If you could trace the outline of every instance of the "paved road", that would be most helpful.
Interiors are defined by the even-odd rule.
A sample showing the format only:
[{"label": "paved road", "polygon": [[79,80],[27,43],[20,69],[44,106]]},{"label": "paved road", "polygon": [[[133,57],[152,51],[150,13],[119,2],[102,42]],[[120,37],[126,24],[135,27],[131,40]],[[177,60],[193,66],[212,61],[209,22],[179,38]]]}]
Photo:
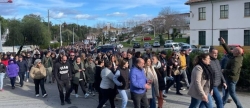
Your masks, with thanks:
[{"label": "paved road", "polygon": [[[63,106],[60,105],[59,93],[58,92],[56,84],[45,84],[45,87],[49,96],[46,98],[39,97],[35,97],[34,85],[32,82],[26,83],[25,84],[22,88],[20,87],[16,87],[16,89],[12,90],[10,86],[9,81],[8,79],[4,79],[5,83],[4,87],[5,91],[1,92],[0,93],[0,107],[3,108],[96,108],[98,104],[98,103],[97,99],[98,95],[94,96],[95,97],[91,96],[86,99],[83,96],[82,98],[83,94],[79,88],[79,93],[80,97],[76,98],[75,98],[74,94],[71,95],[72,103],[71,105],[67,104]],[[174,91],[170,91],[167,98],[164,99],[166,100],[164,103],[164,108],[187,108],[190,103],[190,97],[187,95],[180,96],[176,95]],[[249,98],[250,95],[246,93],[240,93],[239,96],[240,100],[245,108],[250,105],[249,101],[250,97]],[[225,108],[236,108],[235,104],[234,103],[230,103],[225,106]],[[117,96],[119,100],[115,102],[116,106],[120,106],[121,102],[119,95],[117,95]],[[133,107],[132,102],[133,101],[129,100],[127,108],[131,108]],[[187,91],[182,91],[183,95],[187,93]],[[106,108],[110,108],[109,107],[108,103]],[[16,85],[19,86],[19,84]]]},{"label": "paved road", "polygon": [[[155,47],[157,48],[152,48],[153,51],[161,51],[165,49],[162,47]],[[135,51],[145,52],[144,49],[145,48],[135,48]],[[121,51],[127,51],[129,49],[133,50],[132,49],[134,48],[129,48],[125,47],[127,48],[122,48]]]}]

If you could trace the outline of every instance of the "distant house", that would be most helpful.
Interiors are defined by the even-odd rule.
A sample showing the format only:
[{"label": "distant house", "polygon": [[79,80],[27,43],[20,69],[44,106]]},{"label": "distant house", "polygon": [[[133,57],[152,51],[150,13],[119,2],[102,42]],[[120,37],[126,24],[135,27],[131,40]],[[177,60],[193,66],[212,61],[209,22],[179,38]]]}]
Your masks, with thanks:
[{"label": "distant house", "polygon": [[190,0],[185,3],[185,4],[190,6],[190,43],[194,45],[220,45],[220,42],[218,40],[219,37],[223,37],[228,44],[238,44],[246,46],[250,46],[250,1],[248,0]]},{"label": "distant house", "polygon": [[105,34],[103,35],[108,35],[110,33],[108,32],[115,33],[116,35],[117,31],[117,28],[112,27],[110,23],[107,24],[107,25],[103,27],[102,32]]}]

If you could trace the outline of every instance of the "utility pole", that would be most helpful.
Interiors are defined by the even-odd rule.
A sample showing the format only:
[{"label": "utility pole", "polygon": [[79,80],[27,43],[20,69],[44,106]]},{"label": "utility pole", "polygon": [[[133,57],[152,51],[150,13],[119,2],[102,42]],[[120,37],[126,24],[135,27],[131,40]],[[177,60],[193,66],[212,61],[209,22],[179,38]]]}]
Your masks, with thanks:
[{"label": "utility pole", "polygon": [[74,43],[74,26],[73,28],[73,45]]},{"label": "utility pole", "polygon": [[60,24],[60,43],[62,47],[62,39],[61,28],[62,24]]},{"label": "utility pole", "polygon": [[50,15],[49,14],[49,9],[48,11],[48,32],[50,32],[50,28],[49,24],[50,20],[49,19]]}]

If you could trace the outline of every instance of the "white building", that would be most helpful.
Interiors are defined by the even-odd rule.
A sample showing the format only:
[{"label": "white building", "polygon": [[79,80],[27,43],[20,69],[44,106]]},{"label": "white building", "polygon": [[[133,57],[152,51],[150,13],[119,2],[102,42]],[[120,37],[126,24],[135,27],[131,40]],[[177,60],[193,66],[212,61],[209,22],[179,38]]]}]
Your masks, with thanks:
[{"label": "white building", "polygon": [[189,0],[186,4],[186,5],[190,5],[190,44],[195,45],[213,45],[217,46],[221,44],[219,42],[218,39],[219,37],[223,37],[229,45],[230,44],[238,44],[246,46],[250,46],[250,0]]}]

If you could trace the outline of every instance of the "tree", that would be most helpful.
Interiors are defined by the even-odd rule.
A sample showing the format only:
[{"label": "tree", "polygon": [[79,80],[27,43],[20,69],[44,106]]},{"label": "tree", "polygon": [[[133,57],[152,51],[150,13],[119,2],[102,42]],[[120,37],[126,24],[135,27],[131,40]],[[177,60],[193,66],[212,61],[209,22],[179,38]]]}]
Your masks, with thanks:
[{"label": "tree", "polygon": [[168,32],[170,28],[174,28],[179,29],[185,25],[186,23],[185,19],[183,19],[185,18],[181,16],[178,11],[174,10],[169,7],[167,7],[163,8],[159,13],[159,17],[157,18],[161,19],[162,24],[164,24],[165,31],[167,31]]},{"label": "tree", "polygon": [[6,32],[7,27],[7,23],[8,21],[2,17],[0,15],[0,22],[1,26],[0,24],[1,28],[1,32],[0,37],[3,33],[4,35],[5,30]]},{"label": "tree", "polygon": [[24,40],[24,38],[22,32],[22,26],[23,28],[22,23],[20,20],[15,19],[11,19],[10,21],[9,19],[8,25],[9,31],[9,35],[8,35],[5,43],[4,44],[4,45],[11,46],[22,45]]}]

